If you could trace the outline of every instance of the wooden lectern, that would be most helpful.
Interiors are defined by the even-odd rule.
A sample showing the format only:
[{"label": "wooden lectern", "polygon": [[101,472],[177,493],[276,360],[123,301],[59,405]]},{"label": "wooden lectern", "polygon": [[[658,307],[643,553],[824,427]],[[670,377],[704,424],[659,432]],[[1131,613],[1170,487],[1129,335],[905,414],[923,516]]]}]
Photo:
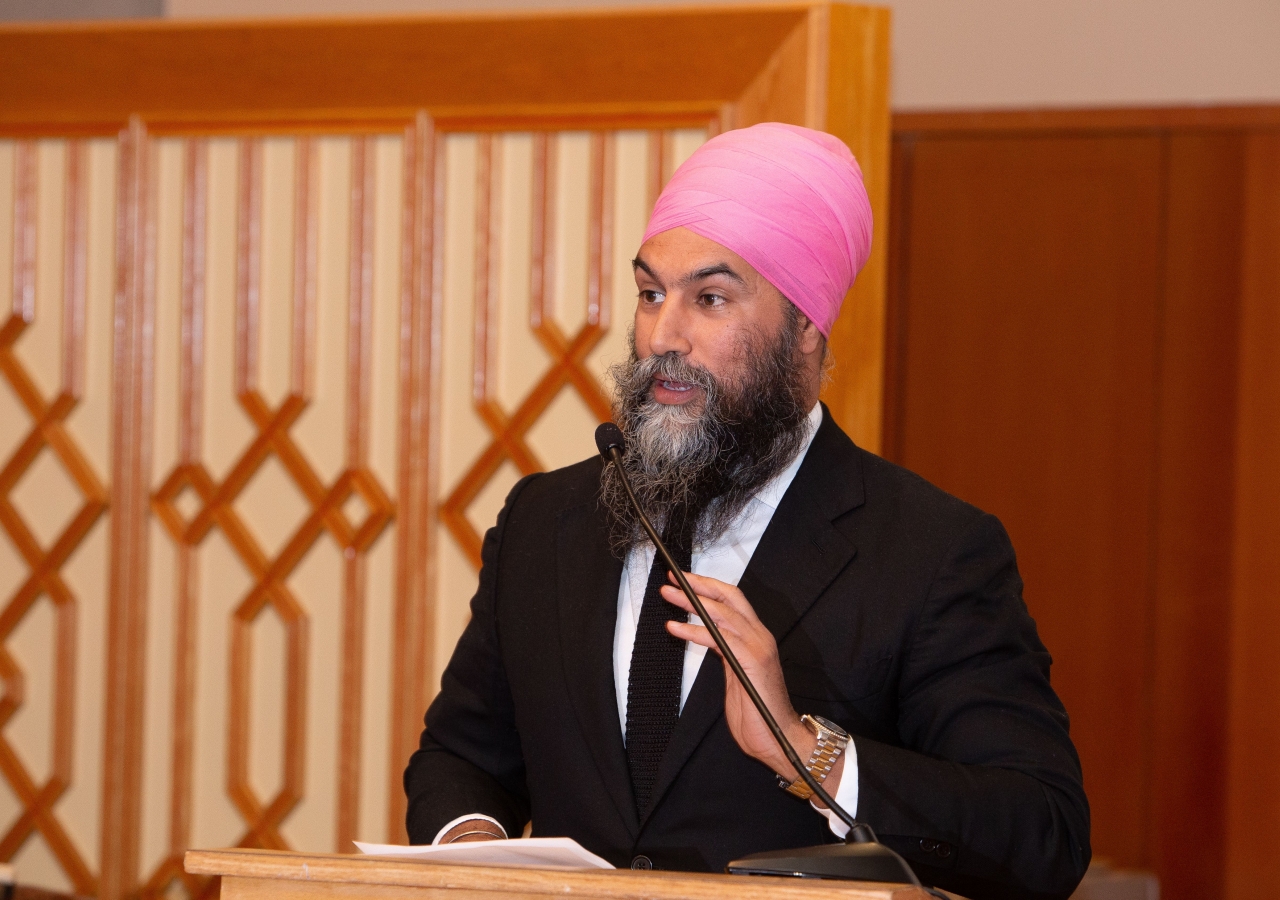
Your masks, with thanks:
[{"label": "wooden lectern", "polygon": [[380,900],[512,900],[552,896],[610,900],[805,900],[924,900],[930,895],[914,886],[690,873],[584,869],[540,869],[452,865],[371,856],[314,854],[245,849],[187,851],[184,866],[189,873],[221,877],[221,900],[340,900],[359,897]]}]

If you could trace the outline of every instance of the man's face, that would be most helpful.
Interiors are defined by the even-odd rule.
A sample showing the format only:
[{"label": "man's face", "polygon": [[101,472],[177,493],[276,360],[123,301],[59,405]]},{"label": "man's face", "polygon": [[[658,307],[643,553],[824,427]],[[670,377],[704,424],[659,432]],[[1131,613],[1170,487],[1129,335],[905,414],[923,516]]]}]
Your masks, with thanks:
[{"label": "man's face", "polygon": [[[614,416],[628,443],[623,465],[642,507],[656,522],[689,523],[678,516],[695,515],[698,539],[714,541],[767,481],[788,465],[806,438],[806,416],[816,400],[821,334],[750,265],[726,248],[680,228],[654,237],[640,248],[635,267],[639,293],[633,338],[634,355],[610,370],[615,384]],[[602,468],[602,499],[611,512],[613,544],[621,550],[641,538],[635,516],[613,467]]]},{"label": "man's face", "polygon": [[[778,290],[737,254],[682,227],[655,235],[641,247],[633,266],[638,290],[634,338],[637,359],[673,353],[695,368],[705,369],[721,386],[742,385],[752,360],[743,356],[743,347],[774,345],[787,322],[787,302]],[[651,396],[658,403],[668,406],[704,405],[704,389],[694,383],[665,380],[660,372],[653,380]]]}]

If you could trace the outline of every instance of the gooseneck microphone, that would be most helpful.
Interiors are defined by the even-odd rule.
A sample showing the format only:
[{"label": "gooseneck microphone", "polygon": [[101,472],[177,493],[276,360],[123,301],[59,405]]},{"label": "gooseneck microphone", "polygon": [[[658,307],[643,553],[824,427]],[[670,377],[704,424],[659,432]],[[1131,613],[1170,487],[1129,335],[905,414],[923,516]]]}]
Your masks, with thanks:
[{"label": "gooseneck microphone", "polygon": [[781,875],[920,884],[914,872],[898,854],[878,842],[871,827],[858,821],[839,805],[812,775],[778,724],[732,650],[654,528],[632,489],[621,461],[626,449],[623,433],[613,422],[600,424],[595,433],[596,445],[606,464],[612,463],[643,528],[712,637],[717,647],[788,760],[806,784],[849,829],[844,845],[830,845],[756,854],[731,862],[726,869],[731,873]]}]

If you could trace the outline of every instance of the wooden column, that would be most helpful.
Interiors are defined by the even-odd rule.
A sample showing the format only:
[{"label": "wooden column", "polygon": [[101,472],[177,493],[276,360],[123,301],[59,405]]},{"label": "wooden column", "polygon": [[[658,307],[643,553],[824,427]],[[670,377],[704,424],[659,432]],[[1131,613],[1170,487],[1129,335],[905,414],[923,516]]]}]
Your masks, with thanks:
[{"label": "wooden column", "polygon": [[142,121],[135,119],[121,136],[117,238],[117,288],[115,301],[113,354],[112,493],[110,580],[105,682],[104,756],[100,898],[110,900],[131,895],[138,885],[145,663],[148,552],[155,316],[153,214],[147,187],[151,145]]}]

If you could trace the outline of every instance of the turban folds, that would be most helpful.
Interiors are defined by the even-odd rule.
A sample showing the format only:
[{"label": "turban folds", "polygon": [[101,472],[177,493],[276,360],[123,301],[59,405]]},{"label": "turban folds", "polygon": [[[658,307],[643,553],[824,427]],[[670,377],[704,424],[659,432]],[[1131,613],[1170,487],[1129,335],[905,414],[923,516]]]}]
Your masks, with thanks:
[{"label": "turban folds", "polygon": [[872,215],[860,168],[846,145],[834,136],[810,129],[779,123],[766,123],[722,133],[701,146],[676,171],[657,200],[643,239],[680,226],[736,252],[801,310],[828,337],[844,297],[870,254]]}]

